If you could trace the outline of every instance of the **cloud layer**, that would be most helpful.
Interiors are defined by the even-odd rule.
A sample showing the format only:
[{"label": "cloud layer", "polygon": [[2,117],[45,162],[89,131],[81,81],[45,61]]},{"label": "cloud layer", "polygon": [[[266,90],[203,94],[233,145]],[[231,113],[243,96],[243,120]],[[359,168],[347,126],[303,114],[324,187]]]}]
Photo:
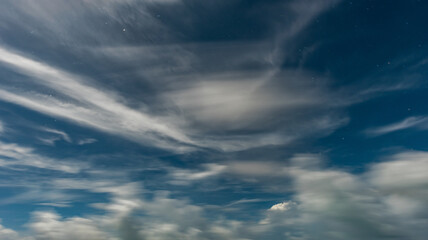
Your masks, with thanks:
[{"label": "cloud layer", "polygon": [[427,237],[428,211],[428,150],[424,144],[428,139],[420,133],[427,129],[428,115],[424,107],[426,64],[425,29],[420,19],[426,15],[421,0],[393,4],[380,1],[298,0],[222,0],[218,1],[180,0],[39,0],[3,0],[0,12],[0,233],[0,239],[33,240],[178,240],[239,240],[398,239],[421,240]]},{"label": "cloud layer", "polygon": [[[72,217],[62,218],[58,213],[51,211],[38,211],[33,213],[33,217],[28,225],[31,233],[35,239],[85,239],[89,236],[94,239],[264,239],[268,236],[272,239],[282,239],[286,237],[292,239],[362,239],[424,239],[427,233],[425,227],[428,221],[426,174],[428,167],[428,152],[403,152],[389,157],[383,162],[371,165],[365,173],[355,174],[339,169],[334,169],[305,164],[301,165],[302,161],[324,161],[316,156],[297,156],[289,161],[290,165],[284,168],[282,177],[292,179],[283,183],[290,185],[290,194],[288,200],[274,204],[257,215],[259,220],[249,221],[226,218],[225,212],[211,212],[208,206],[193,204],[187,200],[172,198],[169,192],[162,191],[154,192],[151,198],[138,182],[121,183],[107,180],[86,182],[81,179],[59,179],[51,183],[59,189],[82,189],[93,192],[104,192],[110,194],[109,201],[102,203],[93,203],[93,207],[105,210],[105,215],[94,214],[83,217]],[[0,231],[4,237],[17,237],[17,232],[4,228]],[[395,177],[400,173],[400,178]]]}]

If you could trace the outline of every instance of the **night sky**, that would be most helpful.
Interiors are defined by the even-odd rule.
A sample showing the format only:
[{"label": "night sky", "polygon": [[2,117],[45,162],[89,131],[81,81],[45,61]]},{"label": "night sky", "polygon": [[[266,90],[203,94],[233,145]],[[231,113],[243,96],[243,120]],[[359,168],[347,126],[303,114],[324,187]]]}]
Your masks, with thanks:
[{"label": "night sky", "polygon": [[0,9],[0,240],[332,240],[391,239],[424,240],[428,234],[428,10],[428,0],[216,0],[1,0]]}]

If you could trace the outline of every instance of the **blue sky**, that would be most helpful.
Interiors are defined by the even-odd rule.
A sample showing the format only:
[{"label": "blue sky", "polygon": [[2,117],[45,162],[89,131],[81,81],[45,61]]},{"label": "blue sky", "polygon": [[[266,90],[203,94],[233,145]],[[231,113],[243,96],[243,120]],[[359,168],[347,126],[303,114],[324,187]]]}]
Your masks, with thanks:
[{"label": "blue sky", "polygon": [[330,239],[426,239],[428,219],[428,118],[427,97],[428,33],[426,29],[428,2],[421,0],[396,1],[294,0],[230,0],[208,1],[186,0],[3,0],[0,11],[0,240],[177,240],[245,240],[272,239],[307,240]]}]

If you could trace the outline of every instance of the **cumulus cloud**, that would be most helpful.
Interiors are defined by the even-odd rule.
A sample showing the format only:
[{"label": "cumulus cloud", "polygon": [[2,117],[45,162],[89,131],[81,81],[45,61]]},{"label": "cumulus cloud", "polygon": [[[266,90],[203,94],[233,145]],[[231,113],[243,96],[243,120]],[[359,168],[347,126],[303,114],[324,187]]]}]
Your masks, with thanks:
[{"label": "cumulus cloud", "polygon": [[293,239],[381,239],[424,239],[426,232],[422,227],[428,220],[425,207],[427,190],[426,186],[427,180],[423,173],[427,167],[427,154],[418,152],[406,152],[391,156],[388,161],[372,165],[365,174],[354,174],[338,169],[316,168],[307,168],[296,166],[290,169],[290,173],[293,177],[294,193],[292,201],[273,205],[267,213],[267,218],[260,223],[283,226],[283,233]]},{"label": "cumulus cloud", "polygon": [[55,240],[59,239],[70,240],[84,240],[88,239],[99,240],[113,240],[114,238],[108,238],[103,231],[99,230],[95,223],[89,219],[85,218],[74,217],[63,221],[59,215],[53,212],[33,212],[33,219],[30,228],[34,231],[35,235],[35,239],[46,240]]},{"label": "cumulus cloud", "polygon": [[[206,37],[206,18],[211,21],[209,9],[220,11],[239,5],[243,1],[219,1],[215,3],[172,0],[97,0],[55,1],[5,0],[0,11],[0,32],[4,33],[0,45],[0,66],[7,76],[1,81],[0,100],[14,107],[18,106],[86,128],[130,140],[140,144],[180,153],[200,149],[195,155],[223,154],[227,151],[254,150],[267,151],[271,149],[251,149],[272,145],[287,145],[303,138],[325,136],[348,123],[349,119],[342,108],[358,101],[344,93],[359,88],[335,89],[330,74],[305,70],[298,59],[290,65],[286,61],[296,57],[291,53],[298,37],[312,22],[339,0],[269,1],[268,9],[276,9],[274,15],[253,1],[257,14],[265,15],[260,27],[267,30],[251,40],[237,36],[193,41],[194,36]],[[105,239],[110,240],[221,240],[288,239],[292,240],[343,239],[399,239],[422,240],[428,234],[426,228],[428,223],[427,152],[406,152],[387,157],[385,161],[370,165],[362,174],[327,166],[319,155],[302,154],[280,161],[270,160],[269,156],[256,160],[205,159],[191,168],[177,167],[196,163],[179,161],[194,155],[162,155],[162,163],[155,174],[138,171],[146,159],[129,160],[128,155],[116,162],[110,161],[112,156],[98,166],[43,156],[32,147],[0,141],[0,168],[12,177],[1,182],[2,187],[24,187],[26,192],[0,201],[4,204],[28,202],[46,208],[72,207],[79,200],[95,210],[81,213],[77,207],[74,216],[66,216],[52,210],[38,210],[33,213],[26,232],[19,233],[0,225],[0,239],[20,239],[27,234],[31,240]],[[393,124],[367,130],[367,135],[376,136],[410,128],[426,128],[426,116],[408,118]],[[239,192],[229,193],[232,198],[216,205],[216,192],[180,191],[217,180],[215,188],[239,188]],[[94,138],[72,139],[66,132],[51,128],[43,128],[46,133],[55,137],[40,139],[51,146],[58,140],[83,145],[95,142]],[[392,87],[377,87],[355,94],[358,98],[380,92],[401,89],[409,86],[397,84]],[[96,202],[86,203],[86,194],[99,197]],[[193,14],[199,3],[207,12]],[[175,184],[174,191],[159,191],[172,186],[166,184]],[[209,204],[201,203],[200,199],[212,197]],[[265,199],[263,193],[276,195]],[[174,161],[174,167],[169,165],[166,161]],[[33,168],[43,174],[33,174]],[[0,121],[0,134],[4,130]],[[253,13],[245,12],[247,18]],[[244,199],[241,194],[250,194]],[[257,209],[248,205],[259,205]],[[233,198],[239,193],[239,200]]]},{"label": "cumulus cloud", "polygon": [[279,203],[272,206],[269,210],[272,211],[286,211],[290,209],[292,205],[296,204],[292,202],[281,202],[283,203]]},{"label": "cumulus cloud", "polygon": [[[284,173],[291,177],[288,200],[274,204],[261,213],[254,213],[256,220],[238,220],[222,212],[211,212],[206,206],[193,204],[189,200],[174,198],[170,192],[160,191],[150,193],[144,190],[139,182],[119,182],[111,180],[85,181],[81,179],[59,179],[51,184],[61,189],[80,189],[96,193],[109,193],[108,201],[96,203],[91,206],[102,210],[106,213],[63,218],[57,213],[50,211],[40,211],[33,213],[33,217],[28,225],[37,239],[85,239],[89,236],[93,239],[119,239],[123,240],[146,239],[204,239],[208,240],[225,239],[282,239],[286,237],[290,239],[398,239],[423,240],[427,234],[425,226],[428,222],[427,195],[428,191],[426,173],[428,166],[428,154],[424,152],[404,152],[387,157],[385,161],[370,165],[364,173],[355,174],[341,169],[335,169],[322,166],[323,159],[315,155],[299,155],[293,158]],[[238,202],[233,205],[247,211],[255,211]],[[189,176],[198,179],[209,177],[206,175],[193,175],[189,172]],[[264,199],[250,199],[242,202],[257,203]],[[5,232],[16,234],[11,230]]]},{"label": "cumulus cloud", "polygon": [[19,236],[17,232],[11,229],[5,228],[4,226],[0,225],[0,238],[6,240],[12,240],[19,239],[18,236]]},{"label": "cumulus cloud", "polygon": [[[277,166],[270,170],[266,170],[266,175],[275,173],[281,175],[283,188],[288,190],[289,200],[275,204],[268,208],[258,222],[240,222],[241,226],[234,230],[227,228],[222,231],[235,234],[239,232],[241,237],[248,239],[263,239],[268,236],[272,239],[281,239],[285,236],[290,239],[398,239],[423,239],[427,233],[423,226],[428,222],[427,196],[428,192],[426,172],[428,165],[428,154],[424,152],[416,152],[408,151],[386,157],[383,162],[370,165],[364,173],[357,174],[341,169],[326,167],[322,156],[306,154],[297,155],[291,159],[281,168]],[[241,181],[250,175],[255,175],[257,171],[251,171],[252,167],[262,169],[263,163],[258,164],[247,165],[251,168],[242,172],[233,172],[227,164],[222,172],[222,178],[233,175],[235,180]],[[244,199],[241,203],[254,203],[264,201],[261,199]],[[268,186],[274,182],[265,180],[258,183]],[[234,206],[245,207],[238,201],[227,206]]]}]

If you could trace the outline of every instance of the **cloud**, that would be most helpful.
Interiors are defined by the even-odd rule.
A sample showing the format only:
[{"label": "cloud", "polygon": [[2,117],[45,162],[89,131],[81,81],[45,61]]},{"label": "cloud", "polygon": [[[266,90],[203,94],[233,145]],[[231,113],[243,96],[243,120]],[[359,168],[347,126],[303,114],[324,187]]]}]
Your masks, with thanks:
[{"label": "cloud", "polygon": [[[225,240],[288,239],[292,240],[343,239],[425,239],[428,221],[427,152],[406,152],[386,157],[383,162],[372,164],[362,173],[327,166],[319,155],[297,154],[290,159],[283,157],[300,149],[299,143],[325,136],[348,123],[345,107],[383,92],[411,88],[414,84],[379,84],[361,92],[361,82],[349,87],[330,78],[337,74],[326,69],[309,72],[299,54],[293,54],[294,48],[309,44],[312,52],[321,43],[309,41],[322,27],[316,24],[314,32],[304,32],[315,19],[327,20],[319,17],[339,1],[335,0],[251,1],[226,0],[212,3],[189,0],[91,0],[57,1],[5,0],[0,11],[0,67],[5,76],[0,87],[0,99],[8,111],[14,112],[16,105],[82,127],[119,137],[147,146],[173,151],[153,161],[148,150],[136,157],[131,154],[124,156],[82,156],[78,161],[44,156],[32,147],[0,140],[0,169],[2,173],[1,187],[9,187],[20,193],[1,200],[0,204],[30,203],[41,209],[34,211],[27,225],[28,232],[17,232],[0,225],[0,239],[20,239],[27,234],[31,240],[105,239],[110,240]],[[367,135],[376,136],[410,128],[426,129],[426,116],[408,118],[396,123],[367,130]],[[52,128],[43,128],[48,137],[39,139],[52,146],[59,140],[80,145],[90,144],[98,140],[91,138],[76,139],[74,135]],[[271,145],[293,145],[291,151],[281,146],[280,161],[270,158]],[[99,145],[79,146],[81,154],[104,149],[104,142]],[[251,27],[244,31],[228,26],[241,23]],[[77,146],[64,143],[66,152],[75,152]],[[219,12],[233,15],[224,23]],[[255,159],[253,152],[263,152],[263,157]],[[173,154],[196,150],[193,154]],[[247,155],[248,159],[232,158]],[[314,57],[323,59],[323,53]],[[4,130],[0,121],[0,134]]]},{"label": "cloud", "polygon": [[61,202],[57,203],[39,203],[36,205],[45,206],[49,206],[62,208],[67,207],[71,207],[71,205],[67,202]]},{"label": "cloud", "polygon": [[[228,73],[214,75],[194,76],[197,80],[192,81],[183,89],[176,89],[167,93],[167,96],[183,111],[198,124],[203,124],[208,129],[212,128],[216,130],[221,129],[225,132],[236,130],[265,128],[260,123],[264,121],[269,121],[271,126],[275,126],[275,122],[272,122],[272,116],[276,116],[275,112],[288,113],[292,114],[297,109],[319,108],[329,100],[322,86],[309,88],[304,86],[308,80],[305,76],[300,76],[296,73],[283,73],[283,76],[272,76],[272,72],[268,71],[264,72],[250,72]],[[282,80],[282,85],[277,84]],[[189,79],[193,76],[185,76]]]},{"label": "cloud", "polygon": [[256,177],[265,177],[284,176],[285,170],[284,172],[285,164],[280,164],[280,163],[265,161],[231,161],[228,165],[227,171],[231,174],[235,174],[239,176]]},{"label": "cloud", "polygon": [[0,61],[10,66],[19,72],[38,80],[37,83],[53,89],[74,100],[69,103],[64,102],[64,100],[56,99],[49,96],[26,94],[19,95],[1,90],[0,97],[3,101],[11,102],[46,114],[64,118],[85,126],[93,127],[94,128],[116,134],[146,143],[151,142],[157,143],[157,147],[173,148],[174,144],[169,144],[161,137],[167,137],[180,142],[189,144],[192,143],[185,134],[181,133],[178,129],[151,116],[140,111],[137,111],[128,107],[115,98],[114,94],[100,91],[94,87],[88,85],[82,77],[71,74],[25,57],[11,52],[3,48],[0,48]]},{"label": "cloud", "polygon": [[19,239],[18,236],[19,236],[18,233],[13,230],[3,227],[5,226],[0,225],[0,238],[3,240],[14,240]]},{"label": "cloud", "polygon": [[[129,40],[129,35],[143,29],[152,35],[154,40],[156,35],[165,35],[165,28],[158,21],[156,17],[151,15],[146,7],[155,4],[163,4],[172,5],[181,1],[149,1],[127,0],[121,1],[113,0],[101,1],[97,0],[93,1],[81,0],[71,2],[62,0],[52,3],[49,1],[43,0],[36,4],[32,1],[26,0],[20,0],[18,1],[4,1],[4,7],[1,11],[1,18],[4,24],[0,25],[4,31],[9,31],[13,28],[30,33],[32,37],[38,41],[43,41],[51,46],[63,45],[75,48],[92,45],[103,44],[110,44]],[[133,8],[135,14],[127,15],[122,12],[129,8]],[[122,32],[122,28],[126,28],[128,35]],[[93,24],[86,24],[91,21]]]},{"label": "cloud", "polygon": [[82,139],[78,140],[77,144],[80,145],[82,145],[91,144],[96,142],[99,141],[93,138],[84,138],[86,139]]},{"label": "cloud", "polygon": [[54,159],[36,154],[32,148],[26,147],[11,143],[5,143],[0,141],[0,167],[12,169],[18,169],[24,167],[32,167],[42,169],[52,170],[59,171],[67,173],[79,173],[82,169],[87,168],[87,164],[79,162],[74,162],[62,160]]},{"label": "cloud", "polygon": [[71,143],[72,141],[68,134],[62,131],[54,129],[48,128],[43,128],[41,129],[47,132],[59,135],[64,141]]},{"label": "cloud", "polygon": [[67,240],[84,240],[88,239],[99,240],[111,240],[116,239],[107,237],[105,233],[99,229],[95,223],[87,218],[83,218],[75,217],[64,220],[62,220],[60,216],[54,212],[33,212],[33,219],[30,228],[34,231],[36,239],[45,240],[56,240],[60,239]]},{"label": "cloud", "polygon": [[40,130],[55,135],[52,137],[53,136],[45,137],[38,137],[38,139],[42,142],[47,145],[54,146],[56,141],[60,141],[61,140],[65,141],[69,143],[72,143],[72,140],[67,133],[64,132],[59,130],[48,128],[41,128]]},{"label": "cloud", "polygon": [[[198,185],[220,180],[226,181],[220,186],[226,188],[232,186],[237,181],[239,181],[263,184],[270,181],[272,183],[276,181],[283,182],[289,177],[288,173],[286,170],[286,164],[281,164],[276,162],[266,161],[263,162],[259,161],[228,161],[230,162],[214,163],[202,164],[193,169],[183,168],[167,168],[168,172],[167,179],[169,179],[168,183],[175,185],[189,185],[191,184]],[[265,190],[270,191],[269,187],[263,186]]]},{"label": "cloud", "polygon": [[283,203],[279,203],[272,206],[269,210],[270,211],[286,211],[290,209],[292,205],[296,204],[293,202],[281,202]]},{"label": "cloud", "polygon": [[[73,200],[77,198],[77,196],[72,194],[61,191],[44,188],[38,185],[32,186],[29,184],[26,186],[24,186],[26,189],[21,193],[19,193],[13,196],[1,199],[0,203],[1,205],[22,204],[26,204],[30,203],[36,205],[52,206],[61,207],[67,207],[63,202]],[[17,188],[17,192],[21,191],[23,186],[22,186],[18,186],[22,188]],[[10,188],[12,184],[5,184]],[[50,201],[47,203],[44,201]]]},{"label": "cloud", "polygon": [[[428,218],[426,206],[427,180],[424,173],[427,167],[427,154],[423,152],[404,152],[388,157],[388,161],[371,165],[365,174],[354,174],[338,169],[330,169],[322,167],[309,169],[301,166],[292,167],[289,172],[293,177],[294,193],[291,201],[273,205],[266,213],[267,217],[260,222],[269,225],[283,228],[282,232],[292,239],[381,239],[424,239],[426,232],[422,226],[427,223]],[[275,232],[275,227],[270,229]]]},{"label": "cloud", "polygon": [[262,184],[265,190],[271,191],[274,183],[278,183],[280,185],[275,187],[282,188],[284,192],[290,186],[283,183],[289,183],[291,175],[290,172],[290,167],[298,167],[308,169],[320,169],[323,165],[322,157],[317,155],[309,154],[296,154],[290,159],[281,161],[265,160],[234,160],[224,161],[217,163],[202,164],[192,169],[186,168],[168,168],[168,178],[172,180],[168,181],[173,184],[180,184],[201,183],[204,181],[209,181],[219,179],[228,179],[232,182],[241,181],[245,181]]},{"label": "cloud", "polygon": [[197,181],[221,174],[226,168],[226,166],[221,165],[212,163],[214,164],[207,164],[203,165],[204,170],[200,171],[195,171],[183,169],[173,169],[171,172],[171,177],[173,180],[169,183],[181,185],[182,184],[188,184],[192,181]]},{"label": "cloud", "polygon": [[[272,133],[243,136],[237,135],[208,137],[201,134],[206,131],[193,131],[185,127],[177,126],[179,116],[172,115],[167,118],[153,115],[141,110],[137,110],[127,106],[124,99],[106,90],[102,91],[91,85],[91,80],[59,69],[12,52],[2,48],[0,60],[14,70],[30,77],[32,82],[57,91],[58,97],[30,91],[0,90],[0,99],[49,115],[62,118],[69,121],[105,132],[121,136],[140,143],[177,151],[189,149],[196,146],[214,148],[230,151],[274,144],[284,144],[293,139],[310,133],[304,129],[311,124],[311,133],[329,131],[346,123],[346,119],[341,117],[322,113],[318,116],[309,120],[302,120],[298,126],[290,126],[281,133]],[[278,107],[290,112],[297,108],[307,113],[304,118],[313,113],[310,109],[320,104],[321,100],[316,100],[312,97],[320,94],[317,89],[296,95],[301,87],[295,90],[290,84],[290,89],[282,88],[290,93],[288,99],[278,100],[279,96],[288,96],[279,91],[277,96],[273,94],[271,87],[256,87],[252,86],[253,90],[241,96],[235,92],[231,95],[222,91],[235,88],[220,85],[213,87],[217,82],[211,82],[209,88],[216,93],[212,95],[199,89],[197,95],[187,93],[179,94],[179,98],[190,97],[197,104],[195,109],[184,100],[175,99],[174,102],[191,116],[195,112],[196,120],[203,117],[202,123],[209,119],[210,124],[225,126],[222,131],[252,129],[257,129],[260,122],[274,119],[271,113],[276,112]],[[243,89],[244,80],[235,82],[233,80],[226,84],[235,84],[239,89]],[[302,128],[301,134],[296,135],[288,133],[295,127]],[[216,99],[226,99],[216,105]],[[227,100],[227,96],[234,96],[237,100],[232,99]],[[272,122],[272,126],[280,124],[280,122]],[[230,111],[224,106],[231,106]],[[249,120],[244,124],[243,119]],[[258,100],[258,91],[261,95]]]},{"label": "cloud", "polygon": [[[225,151],[235,151],[269,145],[284,145],[304,137],[327,134],[347,123],[348,118],[342,114],[340,109],[331,105],[337,96],[328,89],[329,79],[318,75],[314,85],[314,74],[300,69],[282,69],[283,51],[295,37],[307,27],[313,19],[334,5],[337,1],[294,1],[272,4],[288,14],[292,20],[280,21],[269,18],[263,20],[268,26],[280,24],[281,28],[273,31],[267,39],[199,42],[181,40],[189,25],[198,30],[200,19],[196,16],[187,14],[191,9],[180,1],[80,1],[73,2],[59,1],[51,4],[44,1],[38,4],[23,0],[7,2],[5,9],[13,9],[16,14],[5,13],[2,17],[12,26],[33,33],[32,37],[40,41],[41,45],[58,46],[72,58],[80,59],[89,69],[100,70],[101,75],[74,73],[75,68],[57,61],[54,67],[55,54],[35,52],[39,60],[2,46],[0,60],[7,68],[26,77],[20,80],[35,87],[5,88],[0,93],[0,99],[52,116],[143,144],[179,152],[203,148],[210,148]],[[184,29],[176,26],[169,19],[183,18],[186,23]],[[220,2],[215,7],[234,7],[238,2],[230,3]],[[128,85],[145,86],[141,89],[130,89]],[[167,17],[159,19],[154,9]],[[119,75],[113,71],[117,68],[122,69]],[[158,9],[160,3],[165,9]],[[175,15],[167,9],[174,9]],[[20,24],[25,21],[32,24]]]},{"label": "cloud", "polygon": [[[0,99],[49,115],[62,118],[80,125],[127,138],[140,143],[177,151],[187,150],[196,146],[214,148],[231,151],[267,145],[285,144],[294,139],[310,134],[328,132],[348,122],[346,118],[323,109],[328,100],[325,90],[305,87],[305,77],[293,76],[288,86],[276,85],[278,79],[266,85],[262,79],[252,80],[252,84],[248,84],[248,80],[233,80],[231,75],[228,80],[217,81],[209,80],[202,84],[191,81],[186,90],[176,90],[168,93],[168,98],[185,112],[182,116],[173,114],[166,117],[153,115],[150,111],[137,110],[127,106],[125,99],[107,90],[100,90],[92,84],[93,80],[61,70],[4,49],[0,49],[2,54],[1,61],[16,71],[30,77],[33,83],[55,90],[58,96],[46,95],[41,93],[13,89],[0,91]],[[252,134],[223,136],[226,132],[246,130]],[[268,133],[258,134],[251,133],[266,128],[260,123],[270,121]],[[279,127],[283,121],[296,122],[283,129]],[[280,112],[289,119],[278,119],[275,112]],[[223,133],[218,136],[209,133],[220,128]],[[299,108],[302,116],[293,116],[292,113]],[[300,128],[301,132],[297,134],[296,128]],[[311,130],[305,128],[311,124]],[[301,121],[293,121],[294,117]],[[197,127],[191,129],[190,124]]]},{"label": "cloud", "polygon": [[428,117],[418,116],[416,117],[409,117],[401,121],[384,126],[369,129],[365,131],[367,135],[372,136],[378,136],[398,131],[413,128],[425,129],[428,128]]},{"label": "cloud", "polygon": [[[425,152],[412,151],[410,152],[405,152],[397,154],[392,156],[390,161],[385,162],[374,165],[370,173],[371,181],[378,187],[382,189],[386,189],[390,188],[395,189],[406,189],[413,190],[408,187],[419,187],[424,188],[425,183],[428,182],[428,176],[422,173],[428,168],[428,154]],[[398,174],[402,175],[399,178],[393,177]]]},{"label": "cloud", "polygon": [[[243,211],[248,211],[255,218],[238,220],[232,215],[226,215],[227,211],[212,211],[209,206],[193,204],[189,199],[174,198],[171,192],[163,191],[147,191],[142,188],[142,183],[123,181],[117,181],[113,179],[59,179],[49,182],[58,189],[79,189],[95,193],[107,193],[110,197],[104,202],[100,202],[90,205],[105,212],[65,218],[52,211],[36,211],[28,226],[36,239],[84,239],[90,236],[94,239],[140,240],[145,239],[204,239],[208,240],[227,239],[284,239],[325,239],[404,239],[421,240],[425,238],[428,219],[427,177],[425,173],[428,169],[428,153],[409,151],[386,157],[385,161],[370,165],[364,173],[351,173],[342,169],[324,167],[323,159],[316,155],[298,155],[292,158],[282,172],[291,179],[283,181],[283,185],[290,185],[284,201],[275,203],[261,212],[241,203],[255,203],[266,202],[266,199],[246,199],[229,204],[239,207]],[[186,176],[193,179],[210,179],[211,174],[198,174],[190,171]]]},{"label": "cloud", "polygon": [[[37,4],[27,0],[6,1],[1,16],[4,23],[0,28],[8,37],[12,33],[30,33],[29,37],[36,44],[14,44],[13,40],[6,39],[0,48],[0,60],[6,68],[18,74],[21,78],[13,77],[14,87],[4,87],[0,92],[0,99],[38,112],[146,145],[181,152],[209,148],[224,151],[236,151],[272,145],[287,145],[303,138],[324,136],[347,124],[349,120],[342,108],[356,102],[346,93],[356,89],[336,91],[331,88],[331,80],[327,75],[302,68],[284,68],[284,62],[297,56],[291,53],[299,37],[315,19],[340,2],[336,0],[270,2],[262,7],[260,15],[249,12],[249,16],[262,23],[268,33],[259,38],[249,39],[238,38],[204,41],[192,40],[189,36],[204,35],[205,27],[201,28],[201,16],[193,14],[192,1],[115,1],[57,1],[53,4],[48,1],[42,1]],[[238,6],[240,1],[222,1],[209,5],[213,12]],[[279,19],[264,14],[267,9],[278,11]],[[51,144],[56,140],[43,138],[44,143]],[[16,46],[16,51],[6,45]]]}]

